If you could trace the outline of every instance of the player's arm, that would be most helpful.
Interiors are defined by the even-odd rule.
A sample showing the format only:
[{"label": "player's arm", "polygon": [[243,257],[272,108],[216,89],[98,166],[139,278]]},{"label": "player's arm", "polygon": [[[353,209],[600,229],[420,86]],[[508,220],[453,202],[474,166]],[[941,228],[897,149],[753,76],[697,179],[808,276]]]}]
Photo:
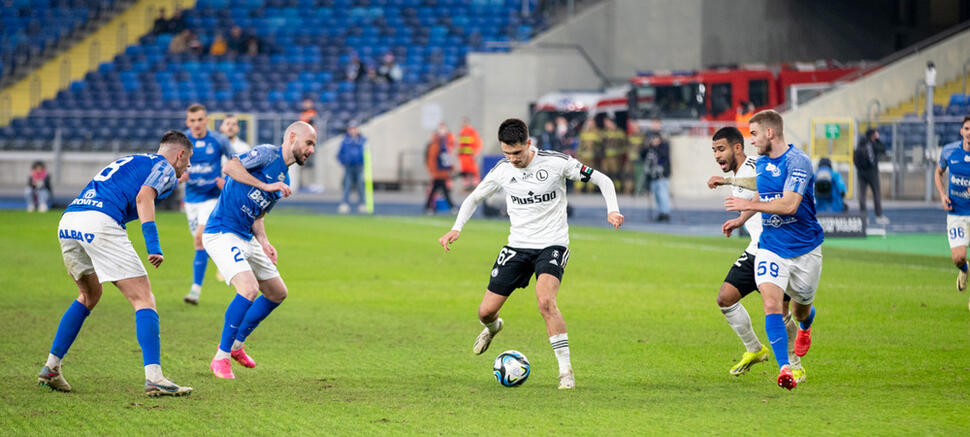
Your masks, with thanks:
[{"label": "player's arm", "polygon": [[740,228],[742,226],[752,217],[757,213],[751,210],[746,211],[742,211],[739,217],[726,221],[722,226],[722,232],[726,237],[730,237],[734,229]]},{"label": "player's arm", "polygon": [[707,183],[708,187],[712,189],[722,185],[732,185],[751,190],[757,190],[757,186],[756,177],[733,177],[712,176]]},{"label": "player's arm", "polygon": [[763,202],[735,197],[728,197],[725,201],[725,206],[728,211],[743,211],[758,212],[779,215],[794,215],[803,197],[803,195],[793,191],[784,191],[783,196],[767,202]]},{"label": "player's arm", "polygon": [[137,213],[142,226],[142,230],[148,254],[148,260],[154,267],[158,268],[164,259],[160,245],[157,228],[155,221],[155,199],[157,196],[157,190],[151,186],[142,185],[135,199]]},{"label": "player's arm", "polygon": [[243,164],[240,157],[234,157],[227,162],[224,168],[224,172],[229,176],[236,181],[256,188],[268,192],[275,192],[279,191],[284,197],[288,197],[291,193],[290,187],[282,182],[277,182],[270,184],[265,183],[252,176]]},{"label": "player's arm", "polygon": [[482,181],[462,203],[457,215],[456,220],[451,230],[439,238],[439,244],[443,247],[446,252],[450,250],[450,244],[457,240],[463,227],[472,216],[477,209],[478,205],[497,191],[500,187],[496,174],[493,168]]},{"label": "player's arm", "polygon": [[624,223],[624,217],[619,211],[615,188],[613,181],[606,175],[596,170],[583,166],[589,171],[589,176],[585,180],[581,178],[584,182],[591,182],[600,188],[601,193],[605,200],[607,205],[608,215],[606,220],[617,229]]},{"label": "player's arm", "polygon": [[[938,165],[934,173],[934,181],[944,210],[948,211],[952,211],[952,206],[949,199],[947,191],[944,187],[945,182],[944,177],[945,168]],[[945,159],[941,159],[941,162],[945,162]]]},{"label": "player's arm", "polygon": [[252,228],[253,234],[262,247],[264,252],[275,265],[277,262],[278,254],[274,246],[271,245],[268,239],[265,229],[264,213],[254,221]]}]

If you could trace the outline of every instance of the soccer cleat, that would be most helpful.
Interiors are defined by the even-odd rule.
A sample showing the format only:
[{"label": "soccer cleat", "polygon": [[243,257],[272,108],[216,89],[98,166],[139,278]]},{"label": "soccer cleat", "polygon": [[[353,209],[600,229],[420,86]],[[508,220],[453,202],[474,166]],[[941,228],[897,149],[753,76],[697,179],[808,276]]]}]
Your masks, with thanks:
[{"label": "soccer cleat", "polygon": [[767,361],[769,351],[766,346],[762,345],[761,350],[757,352],[745,352],[742,357],[742,360],[732,367],[729,371],[730,375],[738,376],[747,373],[753,365],[759,363]]},{"label": "soccer cleat", "polygon": [[805,382],[807,375],[806,371],[803,367],[792,368],[792,374],[795,381],[798,384]]},{"label": "soccer cleat", "polygon": [[801,357],[805,355],[808,351],[810,347],[811,343],[811,328],[805,330],[799,329],[795,341],[794,352],[797,356]]},{"label": "soccer cleat", "polygon": [[198,305],[199,299],[199,295],[191,293],[190,293],[184,297],[183,301],[186,303],[193,305]]},{"label": "soccer cleat", "polygon": [[497,328],[495,332],[490,332],[486,326],[478,336],[475,341],[473,348],[473,352],[476,354],[481,354],[487,350],[495,334],[501,331],[503,326],[503,322],[501,318],[499,318]]},{"label": "soccer cleat", "polygon": [[231,351],[230,356],[236,361],[245,367],[250,368],[254,368],[256,365],[255,361],[248,356],[245,352],[243,347],[237,350]]},{"label": "soccer cleat", "polygon": [[779,375],[777,381],[778,386],[786,389],[791,390],[797,386],[797,382],[793,374],[793,372],[790,366],[787,364],[781,367]]},{"label": "soccer cleat", "polygon": [[65,379],[60,372],[60,368],[59,366],[52,369],[45,365],[42,369],[38,376],[38,385],[45,385],[54,391],[69,392],[72,390],[71,386]]},{"label": "soccer cleat", "polygon": [[341,214],[348,214],[350,211],[350,207],[347,203],[343,203],[339,205],[338,209],[338,213]]},{"label": "soccer cleat", "polygon": [[968,281],[968,273],[961,270],[959,271],[956,284],[957,284],[957,289],[960,293],[966,290]]},{"label": "soccer cleat", "polygon": [[171,381],[165,378],[158,382],[154,382],[147,380],[145,382],[145,394],[150,397],[167,396],[183,396],[188,395],[193,391],[193,387],[186,387],[180,386]]},{"label": "soccer cleat", "polygon": [[213,358],[210,364],[210,368],[213,372],[216,377],[223,379],[234,379],[235,377],[233,373],[230,360],[228,358],[220,359]]},{"label": "soccer cleat", "polygon": [[563,373],[559,375],[560,383],[559,381],[558,389],[571,389],[575,388],[575,383],[573,370],[572,372],[571,368],[567,373]]}]

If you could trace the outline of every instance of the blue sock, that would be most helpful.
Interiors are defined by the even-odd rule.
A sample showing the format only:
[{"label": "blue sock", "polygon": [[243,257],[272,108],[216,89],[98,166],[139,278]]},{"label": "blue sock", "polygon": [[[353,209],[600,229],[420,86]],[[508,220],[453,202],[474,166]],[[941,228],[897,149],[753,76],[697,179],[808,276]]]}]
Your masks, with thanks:
[{"label": "blue sock", "polygon": [[138,341],[142,351],[144,365],[156,364],[160,364],[160,337],[159,318],[157,313],[154,309],[147,308],[136,311],[136,333]]},{"label": "blue sock", "polygon": [[767,314],[765,317],[765,329],[775,357],[779,367],[789,364],[788,355],[788,342],[787,331],[782,314]]},{"label": "blue sock", "polygon": [[86,317],[90,314],[90,310],[79,301],[75,300],[63,315],[61,319],[51,348],[50,353],[62,359],[73,343]]},{"label": "blue sock", "polygon": [[260,296],[254,301],[252,305],[246,313],[243,321],[236,334],[235,339],[243,343],[251,333],[259,324],[263,320],[280,304],[272,301],[264,296]]},{"label": "blue sock", "polygon": [[252,306],[252,302],[237,293],[227,309],[225,315],[225,322],[220,344],[219,349],[224,352],[231,352],[231,348],[239,328],[250,307]]},{"label": "blue sock", "polygon": [[967,271],[968,273],[968,265],[965,261],[965,263],[958,267],[958,269],[966,273]]},{"label": "blue sock", "polygon": [[208,253],[203,249],[196,250],[193,265],[193,284],[201,286],[204,278],[208,263]]},{"label": "blue sock", "polygon": [[809,316],[807,317],[805,321],[799,322],[799,325],[802,330],[808,330],[811,326],[815,316],[816,311],[814,305],[813,305],[810,312]]}]

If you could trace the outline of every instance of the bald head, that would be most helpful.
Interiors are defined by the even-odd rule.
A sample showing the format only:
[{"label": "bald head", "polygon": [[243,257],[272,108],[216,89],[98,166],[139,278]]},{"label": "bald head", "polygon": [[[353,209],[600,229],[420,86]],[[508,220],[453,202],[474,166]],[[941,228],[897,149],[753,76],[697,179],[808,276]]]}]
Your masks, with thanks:
[{"label": "bald head", "polygon": [[288,126],[284,133],[283,144],[284,154],[287,164],[291,164],[295,162],[302,166],[306,161],[314,152],[317,136],[316,131],[313,126],[305,122],[297,121]]}]

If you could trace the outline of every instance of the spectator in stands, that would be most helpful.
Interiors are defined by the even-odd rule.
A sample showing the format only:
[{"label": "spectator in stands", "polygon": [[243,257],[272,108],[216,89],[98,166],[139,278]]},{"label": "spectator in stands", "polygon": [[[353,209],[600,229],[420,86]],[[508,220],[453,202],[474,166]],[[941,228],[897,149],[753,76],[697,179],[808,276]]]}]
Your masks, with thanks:
[{"label": "spectator in stands", "polygon": [[240,131],[237,117],[233,114],[227,114],[223,120],[219,128],[220,132],[227,137],[233,150],[232,151],[233,154],[238,154],[243,153],[251,149],[250,145],[243,140],[238,135]]},{"label": "spectator in stands", "polygon": [[[579,144],[576,152],[578,160],[589,167],[596,168],[601,168],[600,164],[601,148],[602,146],[600,134],[594,118],[588,118],[585,122],[582,130],[579,135]],[[575,181],[575,185],[585,192],[596,186],[592,184],[579,181]]]},{"label": "spectator in stands", "polygon": [[155,35],[167,33],[170,33],[170,21],[165,15],[165,8],[159,8],[159,12],[158,16],[154,21],[151,33]]},{"label": "spectator in stands", "polygon": [[669,222],[671,208],[670,203],[669,180],[671,166],[669,145],[658,132],[651,136],[643,153],[644,171],[649,189],[653,193],[658,211],[657,222]]},{"label": "spectator in stands", "polygon": [[395,61],[393,53],[388,52],[383,55],[382,62],[376,73],[389,83],[395,83],[400,81],[403,77],[403,71],[399,65]]},{"label": "spectator in stands", "polygon": [[246,38],[240,26],[233,26],[230,30],[229,36],[226,41],[228,53],[234,55],[245,54],[247,46],[246,42]]},{"label": "spectator in stands", "polygon": [[262,41],[258,37],[250,35],[246,39],[246,49],[245,54],[249,56],[256,56],[263,52],[263,48]]},{"label": "spectator in stands", "polygon": [[448,129],[446,123],[442,122],[434,133],[426,152],[426,164],[432,182],[425,205],[425,214],[432,215],[435,210],[435,195],[439,190],[447,202],[449,209],[454,209],[454,204],[450,197],[449,186],[451,174],[454,166],[454,136]]},{"label": "spectator in stands", "polygon": [[885,145],[880,141],[878,131],[870,127],[859,141],[854,152],[854,164],[857,171],[859,186],[858,191],[859,197],[860,213],[867,214],[866,203],[867,187],[872,189],[876,223],[883,225],[890,223],[888,218],[883,215],[881,200],[881,194],[878,165],[880,157],[885,154]]},{"label": "spectator in stands", "polygon": [[544,125],[544,130],[539,134],[538,141],[538,150],[544,150],[561,151],[563,147],[556,132],[556,126],[552,120],[547,120]]},{"label": "spectator in stands", "polygon": [[315,105],[313,100],[309,98],[304,98],[301,103],[301,107],[300,120],[309,124],[316,127],[315,121],[318,115]]},{"label": "spectator in stands", "polygon": [[168,50],[170,54],[179,54],[187,52],[190,47],[190,41],[195,37],[190,29],[184,29],[173,37],[170,42]]},{"label": "spectator in stands", "polygon": [[343,199],[337,211],[341,214],[346,214],[350,212],[350,196],[352,191],[357,191],[358,212],[365,213],[366,209],[364,182],[363,177],[364,149],[366,142],[366,138],[360,134],[358,121],[351,121],[348,126],[347,134],[342,141],[337,157],[340,164],[344,166],[345,172],[343,183]]},{"label": "spectator in stands", "polygon": [[574,150],[576,145],[574,143],[575,139],[574,139],[567,119],[563,116],[557,116],[555,120],[556,124],[556,135],[561,145],[560,151],[571,156],[574,156]]},{"label": "spectator in stands", "polygon": [[25,190],[25,199],[28,212],[44,212],[48,211],[51,194],[51,188],[50,177],[44,163],[40,161],[36,161],[32,165]]},{"label": "spectator in stands", "polygon": [[377,69],[371,66],[367,66],[366,81],[372,83],[383,82],[385,79],[377,73]]},{"label": "spectator in stands", "polygon": [[350,63],[345,67],[345,79],[352,82],[361,81],[366,78],[366,67],[357,55],[353,54],[351,57]]},{"label": "spectator in stands", "polygon": [[845,211],[844,199],[846,188],[840,173],[833,169],[830,159],[823,158],[819,161],[815,176],[815,197],[816,211],[822,213],[841,213]]},{"label": "spectator in stands", "polygon": [[188,29],[187,20],[185,16],[184,9],[180,8],[175,8],[175,12],[171,20],[169,20],[169,25],[167,33],[172,33],[174,34],[179,33],[186,29]]},{"label": "spectator in stands", "polygon": [[217,34],[214,39],[209,49],[209,54],[213,56],[222,56],[226,54],[228,50],[226,41],[222,34]]}]

